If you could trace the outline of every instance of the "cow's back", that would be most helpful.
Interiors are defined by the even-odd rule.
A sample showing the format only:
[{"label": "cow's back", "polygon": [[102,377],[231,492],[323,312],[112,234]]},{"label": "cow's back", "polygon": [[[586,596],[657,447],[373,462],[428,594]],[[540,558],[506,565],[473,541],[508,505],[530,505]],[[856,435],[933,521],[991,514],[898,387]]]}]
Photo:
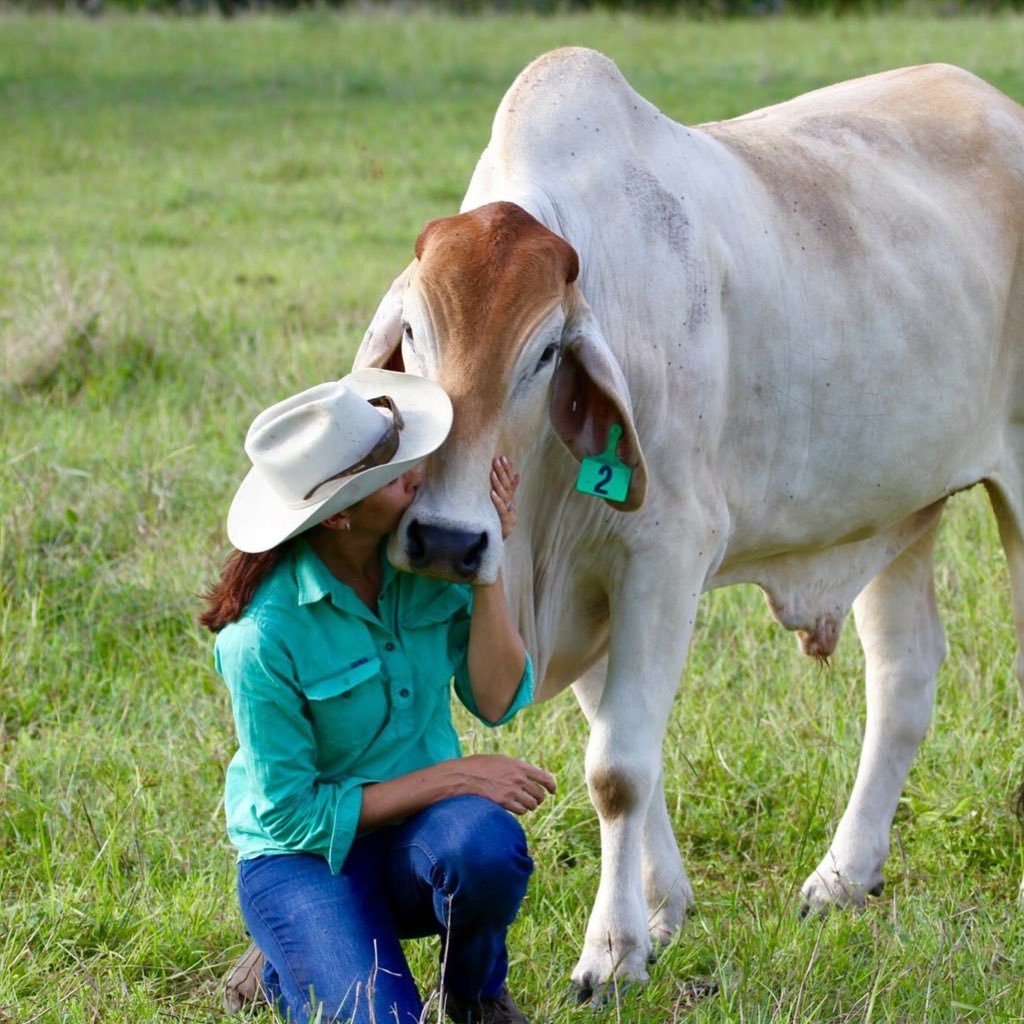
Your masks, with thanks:
[{"label": "cow's back", "polygon": [[[938,217],[952,214],[997,226],[999,236],[1014,247],[1024,221],[1024,109],[989,84],[956,66],[933,64],[894,70],[830,86],[737,118],[701,125],[698,130],[725,146],[764,188],[767,201],[777,204],[789,219],[806,221],[813,235],[837,242],[857,233],[856,216],[872,216],[878,211],[898,229],[901,218],[894,204],[904,194],[911,205],[933,199]],[[864,239],[869,248],[877,245],[877,238]]]}]

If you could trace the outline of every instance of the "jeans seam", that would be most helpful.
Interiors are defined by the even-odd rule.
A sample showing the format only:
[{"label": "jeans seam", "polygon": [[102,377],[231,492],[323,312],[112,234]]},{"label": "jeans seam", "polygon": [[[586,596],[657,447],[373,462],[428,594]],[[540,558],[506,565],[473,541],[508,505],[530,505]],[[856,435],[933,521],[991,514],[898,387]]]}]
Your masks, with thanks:
[{"label": "jeans seam", "polygon": [[[414,849],[420,852],[426,857],[435,872],[439,867],[439,861],[430,848],[426,846],[418,839],[411,839],[405,845],[405,849]],[[449,891],[449,880],[447,872],[442,869],[442,882],[441,891],[447,898],[451,899],[451,894]],[[431,884],[433,887],[433,880]]]}]

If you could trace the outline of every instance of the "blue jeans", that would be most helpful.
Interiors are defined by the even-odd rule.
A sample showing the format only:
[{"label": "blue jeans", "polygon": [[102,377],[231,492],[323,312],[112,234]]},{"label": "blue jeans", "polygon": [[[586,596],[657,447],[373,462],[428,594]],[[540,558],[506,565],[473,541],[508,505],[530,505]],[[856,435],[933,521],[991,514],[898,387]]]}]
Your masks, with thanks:
[{"label": "blue jeans", "polygon": [[419,1019],[423,1004],[399,940],[439,934],[444,988],[470,999],[500,994],[507,974],[506,932],[521,904],[533,866],[521,826],[513,815],[483,797],[461,796],[438,802],[401,823],[358,837],[339,874],[333,876],[324,857],[307,854],[267,856],[240,862],[238,870],[239,901],[248,931],[267,959],[263,981],[268,994],[288,1019],[304,1024],[322,1008],[322,1020],[370,1024],[372,1003],[376,1024],[412,1024]]}]

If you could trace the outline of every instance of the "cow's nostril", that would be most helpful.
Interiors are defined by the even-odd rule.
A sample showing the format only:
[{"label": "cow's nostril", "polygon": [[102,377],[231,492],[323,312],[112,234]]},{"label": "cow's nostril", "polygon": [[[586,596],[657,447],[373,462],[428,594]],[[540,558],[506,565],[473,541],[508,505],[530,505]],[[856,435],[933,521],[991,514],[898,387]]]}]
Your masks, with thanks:
[{"label": "cow's nostril", "polygon": [[488,544],[487,532],[472,532],[430,525],[414,519],[406,529],[406,554],[411,565],[419,570],[470,579],[477,575],[481,567]]},{"label": "cow's nostril", "polygon": [[488,537],[486,532],[479,534],[479,538],[472,546],[466,550],[458,567],[459,573],[469,579],[479,571],[483,554],[488,546]]},{"label": "cow's nostril", "polygon": [[426,548],[421,528],[418,520],[414,519],[407,528],[407,552],[412,565],[422,565],[426,557]]}]

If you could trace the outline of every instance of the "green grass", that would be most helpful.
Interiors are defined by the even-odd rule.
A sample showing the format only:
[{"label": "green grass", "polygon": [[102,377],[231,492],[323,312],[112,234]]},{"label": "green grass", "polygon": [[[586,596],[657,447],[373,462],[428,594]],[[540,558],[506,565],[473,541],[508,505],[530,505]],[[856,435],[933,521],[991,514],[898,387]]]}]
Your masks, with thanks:
[{"label": "green grass", "polygon": [[[195,599],[226,552],[222,516],[245,465],[239,441],[253,414],[276,398],[346,370],[378,298],[405,263],[422,222],[455,211],[504,89],[526,61],[551,46],[581,42],[607,51],[641,90],[675,118],[692,123],[732,115],[838,79],[923,59],[959,62],[1024,100],[1024,19],[758,21],[723,24],[619,16],[461,19],[395,14],[235,20],[0,18],[0,860],[0,1020],[69,1022],[219,1021],[218,977],[244,943],[220,809],[221,778],[233,744],[227,697],[211,669],[210,640],[194,626]],[[798,886],[817,861],[853,781],[863,716],[861,660],[851,626],[829,671],[799,657],[793,640],[772,625],[758,593],[734,588],[707,598],[665,752],[670,808],[699,903],[688,930],[658,961],[647,989],[622,992],[604,1014],[615,1021],[1024,1021],[1024,921],[1014,905],[1024,854],[1007,802],[1024,762],[1005,571],[981,494],[954,500],[940,546],[941,603],[951,642],[933,723],[898,812],[887,892],[865,912],[800,922]],[[495,737],[460,719],[469,749],[515,751],[554,770],[561,791],[527,822],[539,870],[513,937],[514,987],[532,1018],[562,1024],[590,1017],[562,1003],[598,875],[599,838],[581,774],[586,730],[569,696],[528,712]],[[422,942],[411,953],[426,984],[435,953]],[[719,993],[695,1002],[690,985],[711,980]]]}]

